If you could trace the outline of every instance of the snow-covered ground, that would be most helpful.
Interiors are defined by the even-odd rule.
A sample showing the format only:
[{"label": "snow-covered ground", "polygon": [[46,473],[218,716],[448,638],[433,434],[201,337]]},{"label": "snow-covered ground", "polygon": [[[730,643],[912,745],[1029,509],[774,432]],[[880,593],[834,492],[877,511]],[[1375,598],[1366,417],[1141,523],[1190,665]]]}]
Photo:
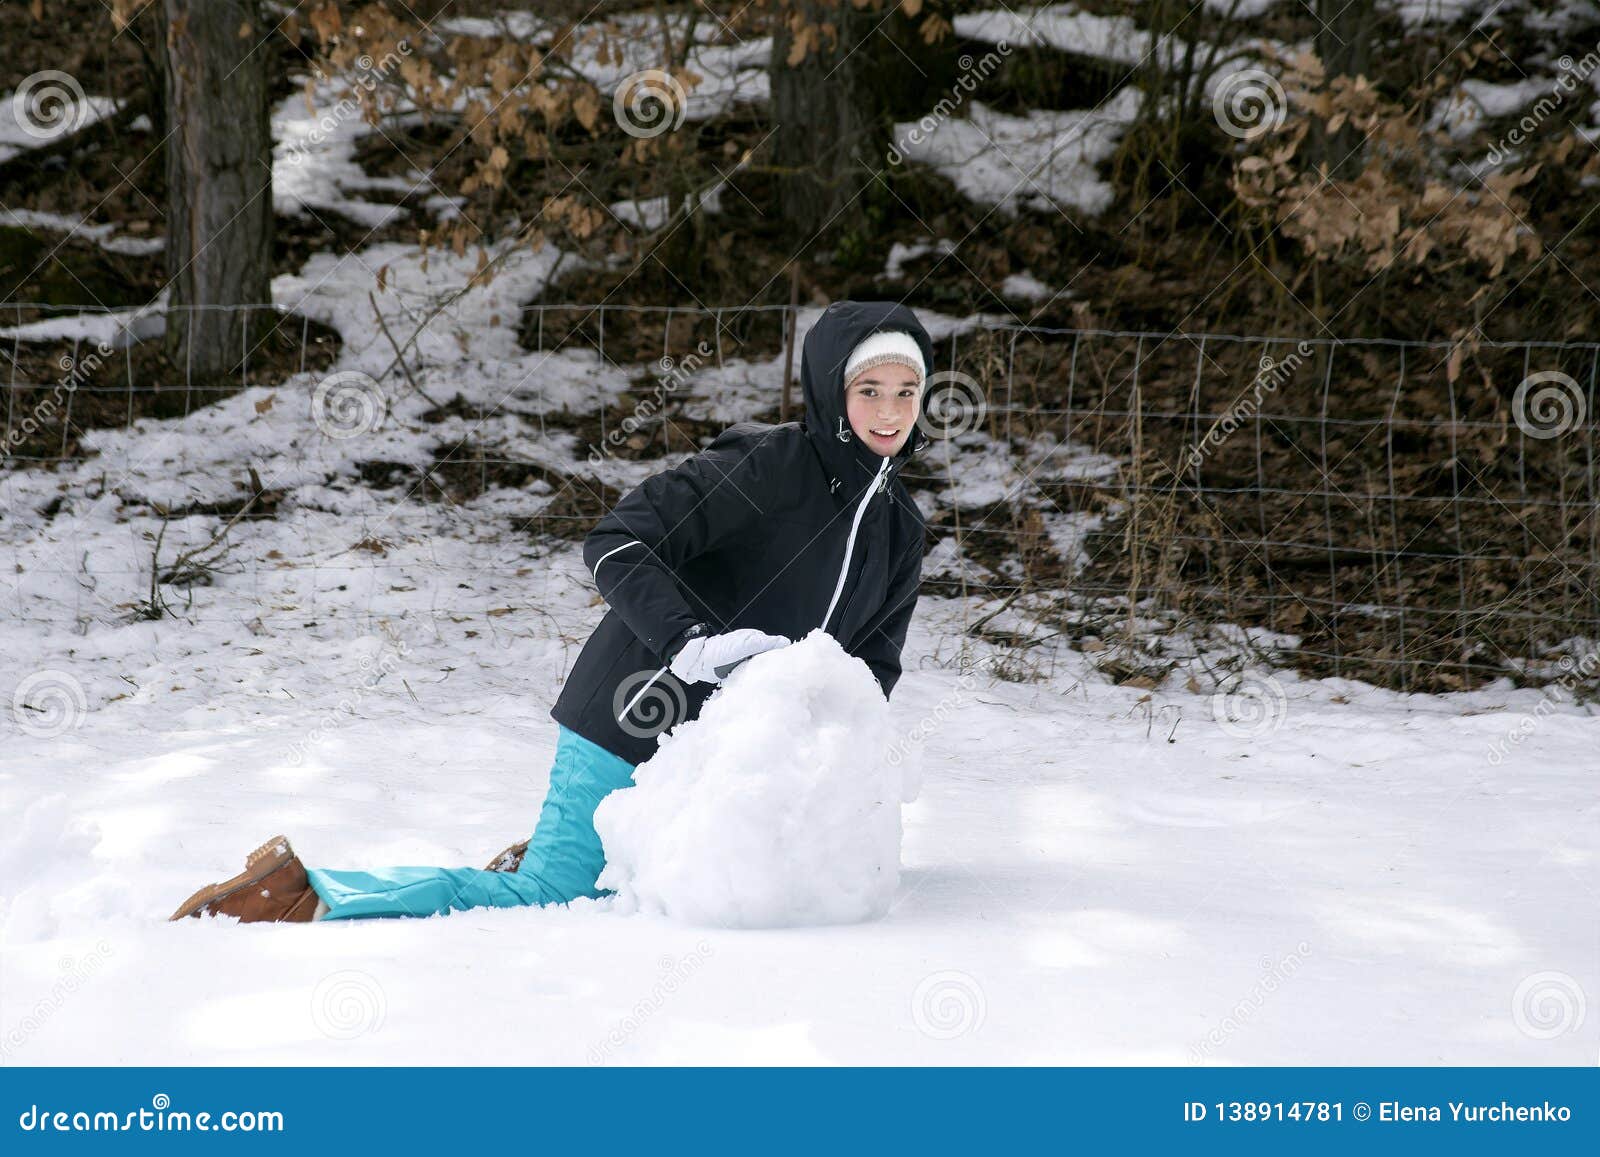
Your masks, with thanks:
[{"label": "snow-covered ground", "polygon": [[532,828],[556,737],[546,711],[584,633],[600,615],[577,553],[415,534],[396,559],[328,558],[361,527],[306,515],[264,530],[254,549],[300,539],[347,588],[293,614],[228,583],[199,592],[196,621],[50,630],[6,625],[6,690],[41,670],[65,671],[89,690],[81,725],[53,738],[11,732],[3,756],[5,930],[0,1028],[7,1061],[30,1063],[1415,1063],[1595,1064],[1600,1046],[1600,945],[1597,941],[1596,719],[1571,710],[1551,715],[1497,763],[1491,754],[1539,698],[1531,692],[1405,698],[1346,684],[1281,682],[1288,698],[1264,735],[1215,720],[1204,696],[1112,688],[1065,652],[1052,683],[1020,686],[960,675],[952,666],[960,606],[933,598],[919,605],[892,710],[899,733],[923,749],[923,792],[906,810],[902,884],[882,921],[833,928],[733,931],[609,913],[607,901],[549,910],[475,911],[425,920],[275,926],[163,921],[192,888],[232,873],[257,841],[283,830],[311,865],[479,864]]},{"label": "snow-covered ground", "polygon": [[[482,864],[534,824],[557,734],[547,709],[602,608],[575,544],[537,543],[516,525],[559,496],[545,483],[432,506],[360,484],[360,461],[427,462],[431,446],[464,438],[572,473],[586,455],[570,433],[539,434],[539,412],[594,409],[632,376],[578,351],[519,353],[510,335],[514,303],[536,293],[553,261],[531,254],[453,303],[418,342],[420,388],[494,411],[489,420],[421,420],[431,405],[389,377],[373,392],[354,377],[354,412],[316,402],[325,381],[381,372],[388,359],[362,288],[366,269],[389,266],[379,308],[397,329],[470,268],[435,254],[427,280],[400,249],[381,247],[343,260],[319,259],[275,289],[342,330],[347,345],[329,375],[253,389],[182,419],[95,434],[100,456],[59,470],[0,473],[0,681],[3,922],[0,1057],[20,1063],[361,1062],[1594,1063],[1600,1054],[1598,718],[1563,694],[1495,688],[1449,697],[1400,696],[1351,683],[1255,675],[1227,696],[1112,686],[1084,653],[1033,647],[1040,682],[1009,684],[961,667],[960,627],[986,608],[925,595],[912,625],[890,714],[905,756],[921,766],[922,794],[905,808],[901,882],[883,919],[838,927],[734,932],[612,911],[613,901],[417,920],[258,927],[165,919],[196,886],[232,874],[250,847],[283,831],[311,865]],[[128,621],[148,591],[156,508],[235,497],[247,462],[282,496],[275,518],[233,526],[212,584],[163,591],[176,618]],[[1109,461],[1049,438],[1014,458],[975,430],[951,447],[951,483],[923,503],[994,501],[1034,477],[1113,468]],[[687,376],[691,401],[743,380],[752,406],[776,389],[777,363],[731,359]],[[168,525],[161,559],[211,540],[222,520],[193,513]],[[624,488],[662,464],[602,457],[586,470]],[[1081,525],[1052,527],[1070,556]],[[974,321],[924,316],[943,335]],[[968,664],[992,653],[969,641]]]}]

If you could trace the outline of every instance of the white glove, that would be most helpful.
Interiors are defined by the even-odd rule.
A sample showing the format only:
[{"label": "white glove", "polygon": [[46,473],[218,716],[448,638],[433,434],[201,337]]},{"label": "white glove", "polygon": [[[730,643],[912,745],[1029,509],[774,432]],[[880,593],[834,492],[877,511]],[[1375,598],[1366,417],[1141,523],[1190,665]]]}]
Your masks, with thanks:
[{"label": "white glove", "polygon": [[[747,628],[720,634],[692,638],[683,645],[670,662],[671,673],[685,683],[707,682],[720,683],[737,663],[754,655],[789,645],[793,641],[785,637],[768,634],[757,629]],[[725,674],[718,676],[716,668],[723,668]]]}]

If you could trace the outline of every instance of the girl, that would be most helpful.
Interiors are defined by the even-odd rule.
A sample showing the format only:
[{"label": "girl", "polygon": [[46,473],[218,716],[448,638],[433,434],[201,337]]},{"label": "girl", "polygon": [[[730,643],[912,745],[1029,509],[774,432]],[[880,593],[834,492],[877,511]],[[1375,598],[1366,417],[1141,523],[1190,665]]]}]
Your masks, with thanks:
[{"label": "girl", "polygon": [[362,871],[305,868],[281,835],[255,849],[239,876],[197,891],[171,918],[218,914],[253,922],[437,914],[476,907],[542,905],[604,895],[594,887],[605,861],[592,816],[605,794],[631,785],[633,768],[651,755],[663,730],[692,718],[734,666],[756,654],[781,647],[820,626],[871,668],[887,698],[900,675],[900,654],[919,591],[925,521],[897,475],[930,441],[919,422],[932,352],[930,336],[907,307],[894,303],[844,301],[829,306],[806,336],[801,357],[805,420],[776,425],[738,422],[695,456],[642,482],[601,519],[585,540],[582,557],[609,609],[584,647],[551,710],[559,735],[548,791],[531,840],[504,851],[488,868],[397,867]]}]

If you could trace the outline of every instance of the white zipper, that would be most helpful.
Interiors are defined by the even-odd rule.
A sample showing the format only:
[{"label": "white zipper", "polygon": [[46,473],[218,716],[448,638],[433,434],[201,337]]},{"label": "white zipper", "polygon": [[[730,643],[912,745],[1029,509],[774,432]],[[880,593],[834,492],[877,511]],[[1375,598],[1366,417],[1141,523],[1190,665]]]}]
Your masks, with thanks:
[{"label": "white zipper", "polygon": [[867,490],[857,507],[847,541],[846,551],[833,594],[821,625],[825,631],[844,587],[848,570],[859,528],[865,509],[873,494],[883,489],[891,459],[885,456],[872,487]]},{"label": "white zipper", "polygon": [[[847,541],[846,551],[830,604],[821,625],[825,631],[843,589],[859,528],[867,504],[873,495],[886,487],[888,469],[893,459],[885,458],[880,466],[873,485],[864,495],[857,507]],[[616,717],[619,724],[658,679],[670,669],[670,663],[661,667],[630,700]],[[601,560],[623,548],[617,547]]]}]

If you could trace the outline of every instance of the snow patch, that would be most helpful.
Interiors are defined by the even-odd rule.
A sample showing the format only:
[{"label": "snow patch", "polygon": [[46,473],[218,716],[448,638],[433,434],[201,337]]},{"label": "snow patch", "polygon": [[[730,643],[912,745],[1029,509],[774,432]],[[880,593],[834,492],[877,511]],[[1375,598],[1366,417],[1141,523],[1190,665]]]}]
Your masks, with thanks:
[{"label": "snow patch", "polygon": [[941,238],[934,241],[913,243],[909,244],[898,242],[892,244],[880,278],[886,280],[899,280],[905,275],[904,267],[907,262],[934,253],[944,256],[954,253],[957,247],[955,242],[947,238]]},{"label": "snow patch", "polygon": [[922,122],[896,123],[894,135],[906,159],[932,166],[974,202],[997,206],[1011,216],[1021,207],[1072,208],[1093,216],[1104,211],[1114,200],[1114,188],[1098,174],[1097,165],[1111,157],[1123,132],[1138,110],[1140,92],[1126,87],[1095,110],[1036,110],[1023,117],[1000,113],[975,100],[968,104],[968,118],[944,120],[928,131]]},{"label": "snow patch", "polygon": [[1437,104],[1427,123],[1429,130],[1445,129],[1452,138],[1459,140],[1469,136],[1487,120],[1510,116],[1542,96],[1552,96],[1555,92],[1555,81],[1551,78],[1532,77],[1515,83],[1502,84],[1470,79],[1462,81],[1451,93]]},{"label": "snow patch", "polygon": [[1137,64],[1149,50],[1150,35],[1127,16],[1104,16],[1080,11],[1073,4],[1059,4],[1021,13],[1004,9],[965,14],[955,17],[954,24],[957,36],[986,43],[1028,44],[1126,64]]},{"label": "snow patch", "polygon": [[165,247],[165,239],[161,237],[143,237],[117,236],[114,224],[92,225],[87,219],[27,209],[0,209],[0,226],[11,226],[24,229],[45,229],[87,239],[109,252],[134,256],[145,256],[161,253]]},{"label": "snow patch", "polygon": [[[1041,301],[1052,297],[1052,292],[1048,286],[1030,273],[1026,271],[1009,275],[1003,280],[1000,289],[1002,296],[1030,302]],[[1058,296],[1070,298],[1070,291],[1063,290]]]},{"label": "snow patch", "polygon": [[[75,82],[53,78],[50,72],[34,74],[43,80],[30,88],[26,81],[23,87],[0,98],[0,163],[4,163],[26,151],[52,144],[63,136],[79,132],[107,116],[112,115],[122,103],[110,97],[86,96],[74,89]],[[55,73],[54,78],[64,78],[65,74]]]}]

